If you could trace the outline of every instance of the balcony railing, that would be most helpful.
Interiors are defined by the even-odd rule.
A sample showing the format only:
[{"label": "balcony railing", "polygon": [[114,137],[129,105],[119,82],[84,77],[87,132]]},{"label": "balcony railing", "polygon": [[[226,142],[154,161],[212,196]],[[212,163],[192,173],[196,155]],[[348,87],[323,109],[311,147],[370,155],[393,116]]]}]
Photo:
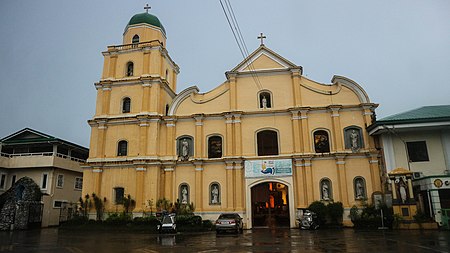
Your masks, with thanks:
[{"label": "balcony railing", "polygon": [[65,159],[69,159],[73,161],[82,163],[87,162],[85,161],[87,160],[78,158],[63,154],[58,153],[54,154],[53,152],[48,152],[30,153],[23,153],[11,154],[3,153],[4,152],[0,153],[0,156],[11,158],[16,157],[36,156],[54,156],[59,157]]},{"label": "balcony railing", "polygon": [[122,45],[108,46],[108,51],[125,50],[133,49],[138,48],[149,47],[162,46],[162,45],[158,40],[155,40],[151,41],[137,43],[127,44]]}]

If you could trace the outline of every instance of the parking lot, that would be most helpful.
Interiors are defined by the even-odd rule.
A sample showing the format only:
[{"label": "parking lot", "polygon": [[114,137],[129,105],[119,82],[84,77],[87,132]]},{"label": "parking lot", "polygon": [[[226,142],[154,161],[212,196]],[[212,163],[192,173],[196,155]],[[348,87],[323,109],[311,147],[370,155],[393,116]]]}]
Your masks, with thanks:
[{"label": "parking lot", "polygon": [[217,235],[213,232],[194,234],[181,233],[160,235],[141,232],[99,231],[78,231],[60,230],[56,228],[47,228],[49,229],[10,232],[0,232],[0,252],[56,252],[60,253],[67,252],[71,253],[88,252],[102,253],[121,252],[246,252],[408,252],[450,252],[450,231],[359,231],[351,229],[306,231],[295,229],[263,229],[245,230],[242,235],[229,233]]}]

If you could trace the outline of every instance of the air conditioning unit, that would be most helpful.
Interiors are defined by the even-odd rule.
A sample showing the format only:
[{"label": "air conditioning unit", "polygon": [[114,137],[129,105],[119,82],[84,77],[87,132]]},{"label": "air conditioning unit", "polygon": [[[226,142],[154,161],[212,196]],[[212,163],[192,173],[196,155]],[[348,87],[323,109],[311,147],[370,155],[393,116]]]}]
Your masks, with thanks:
[{"label": "air conditioning unit", "polygon": [[424,176],[423,172],[413,172],[413,179],[418,179],[424,177]]}]

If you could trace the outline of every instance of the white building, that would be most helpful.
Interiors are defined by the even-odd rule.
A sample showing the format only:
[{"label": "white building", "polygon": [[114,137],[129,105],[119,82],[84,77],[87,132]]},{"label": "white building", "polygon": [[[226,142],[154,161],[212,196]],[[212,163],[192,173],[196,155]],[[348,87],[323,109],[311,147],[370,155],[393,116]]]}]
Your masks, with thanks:
[{"label": "white building", "polygon": [[413,182],[415,197],[418,204],[419,210],[434,218],[439,225],[448,227],[448,218],[450,215],[450,105],[445,105],[441,106],[427,106],[390,116],[377,121],[372,125],[368,129],[370,135],[379,137],[379,143],[382,149],[384,157],[384,172],[388,173],[394,169],[401,167],[410,170],[413,174],[414,178]]},{"label": "white building", "polygon": [[[54,137],[28,128],[25,128],[0,140],[0,195],[6,192],[11,187],[21,178],[26,176],[32,179],[40,188],[43,195],[42,227],[59,225],[60,220],[62,215],[66,215],[70,212],[68,204],[77,202],[81,196],[83,179],[80,163],[86,160],[89,152],[87,148]],[[0,205],[0,212],[2,208]]]}]

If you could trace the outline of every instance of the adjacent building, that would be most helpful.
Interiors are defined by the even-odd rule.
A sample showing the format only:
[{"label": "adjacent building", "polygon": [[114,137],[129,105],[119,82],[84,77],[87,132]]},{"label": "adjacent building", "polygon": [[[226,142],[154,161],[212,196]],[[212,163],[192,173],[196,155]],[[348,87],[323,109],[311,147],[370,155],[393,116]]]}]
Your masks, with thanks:
[{"label": "adjacent building", "polygon": [[75,211],[70,203],[77,203],[81,195],[83,182],[82,171],[80,163],[87,160],[89,149],[70,142],[56,138],[29,128],[25,128],[0,140],[0,194],[4,193],[17,182],[20,178],[25,177],[31,178],[40,188],[43,195],[42,227],[58,225],[61,219],[66,219],[71,212]]},{"label": "adjacent building", "polygon": [[450,105],[444,105],[440,106],[426,106],[397,114],[378,120],[368,128],[370,135],[377,136],[383,152],[385,173],[389,173],[397,168],[403,168],[411,172],[413,176],[413,186],[419,210],[434,218],[439,225],[448,227],[448,220],[450,216]]},{"label": "adjacent building", "polygon": [[[342,76],[334,76],[329,84],[321,84],[302,75],[303,68],[281,56],[262,43],[255,51],[225,74],[225,81],[209,92],[201,93],[195,85],[177,93],[177,76],[180,68],[169,55],[166,46],[166,30],[156,16],[148,13],[134,15],[125,27],[122,45],[109,46],[103,54],[104,58],[103,72],[100,81],[94,85],[97,91],[96,113],[88,123],[92,127],[89,158],[84,167],[83,195],[94,193],[107,199],[106,211],[121,211],[121,200],[128,194],[137,202],[134,215],[141,215],[148,207],[149,200],[155,202],[160,198],[194,204],[196,213],[207,219],[216,219],[221,212],[236,212],[243,216],[246,227],[274,225],[295,227],[297,214],[314,201],[341,201],[346,209],[344,220],[348,222],[347,213],[352,206],[372,201],[372,193],[381,191],[378,155],[373,139],[365,129],[372,121],[376,104],[372,103],[363,88],[353,80]],[[197,66],[200,74],[202,66]]]}]

